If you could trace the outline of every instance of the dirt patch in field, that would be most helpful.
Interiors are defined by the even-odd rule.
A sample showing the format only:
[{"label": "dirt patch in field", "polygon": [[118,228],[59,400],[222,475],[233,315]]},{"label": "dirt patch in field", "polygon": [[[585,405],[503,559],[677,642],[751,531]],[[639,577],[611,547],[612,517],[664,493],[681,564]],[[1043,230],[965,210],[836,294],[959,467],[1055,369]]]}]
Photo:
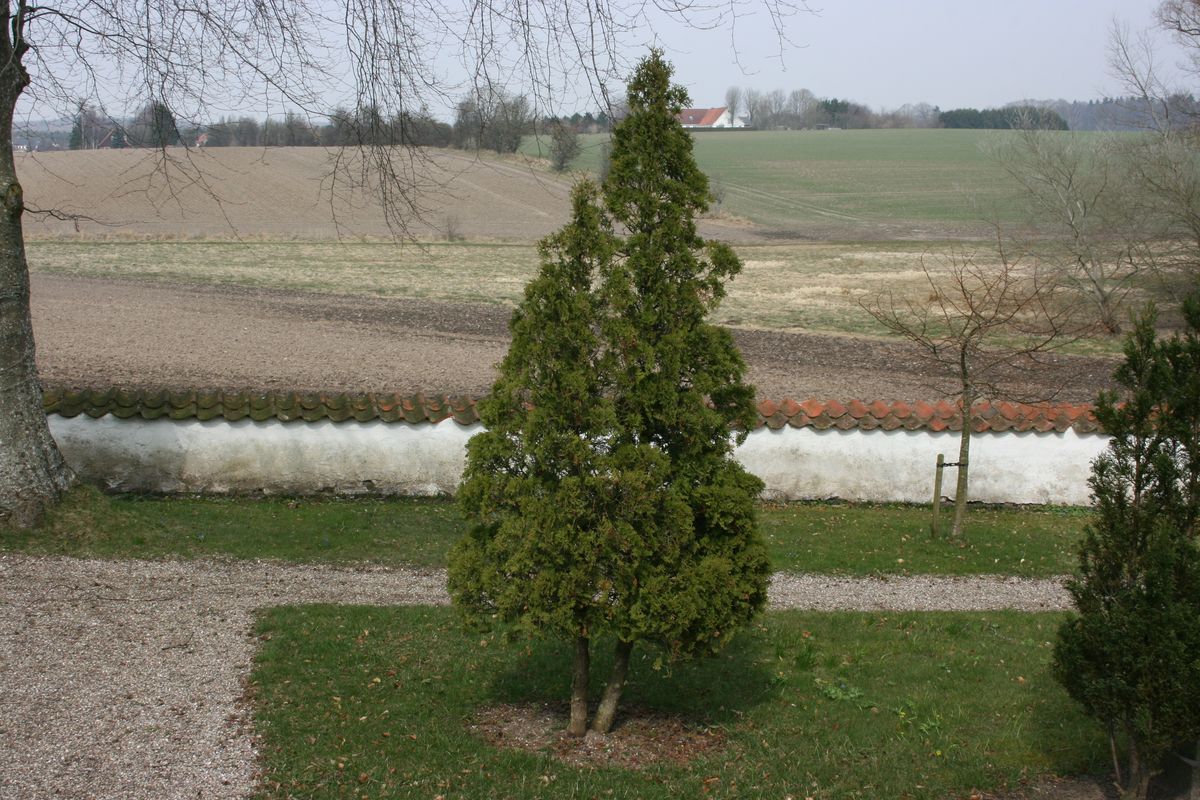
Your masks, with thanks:
[{"label": "dirt patch in field", "polygon": [[[198,387],[234,390],[247,389],[413,392],[481,395],[489,391],[508,344],[508,310],[499,306],[323,294],[253,288],[207,286],[37,274],[32,276],[32,300],[39,369],[44,382],[79,386]],[[948,375],[932,374],[916,349],[902,342],[843,336],[737,329],[733,331],[760,397],[912,400],[941,398],[953,384]],[[1085,403],[1110,384],[1113,359],[1061,355],[1010,378],[1020,395]]]},{"label": "dirt patch in field", "polygon": [[[547,752],[565,764],[577,767],[616,767],[635,770],[663,763],[684,764],[698,757],[726,746],[726,739],[720,731],[693,724],[679,718],[628,708],[608,735],[590,733],[581,738],[566,736],[567,711],[563,704],[504,704],[480,709],[467,727],[492,746],[534,752]],[[548,784],[555,780],[551,774],[542,778]]]}]

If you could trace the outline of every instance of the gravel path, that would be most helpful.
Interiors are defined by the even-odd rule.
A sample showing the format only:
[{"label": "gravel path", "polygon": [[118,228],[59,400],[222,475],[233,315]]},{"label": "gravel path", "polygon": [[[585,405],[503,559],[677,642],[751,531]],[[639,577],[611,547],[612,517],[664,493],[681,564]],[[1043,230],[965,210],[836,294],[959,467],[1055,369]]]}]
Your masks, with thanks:
[{"label": "gravel path", "polygon": [[[0,560],[0,798],[244,798],[253,791],[257,756],[249,710],[241,700],[256,646],[251,633],[255,609],[290,603],[447,604],[444,571],[365,567],[351,569],[233,561],[160,562],[79,560],[6,554]],[[886,579],[780,574],[772,581],[772,608],[868,610],[1058,610],[1069,606],[1061,581],[990,577],[969,578],[901,577]]]}]

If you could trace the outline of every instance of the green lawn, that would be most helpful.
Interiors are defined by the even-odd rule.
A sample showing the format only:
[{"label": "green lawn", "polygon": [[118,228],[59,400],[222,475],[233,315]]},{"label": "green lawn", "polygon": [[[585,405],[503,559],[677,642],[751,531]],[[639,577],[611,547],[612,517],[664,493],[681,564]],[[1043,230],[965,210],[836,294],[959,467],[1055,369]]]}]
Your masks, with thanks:
[{"label": "green lawn", "polygon": [[[391,499],[106,497],[91,489],[76,490],[39,531],[0,530],[0,548],[30,552],[113,558],[189,558],[224,557],[342,564],[363,562],[436,567],[444,566],[449,549],[466,525],[454,502],[434,499]],[[1047,577],[1072,572],[1086,514],[1076,509],[971,509],[965,543],[929,540],[929,509],[911,506],[804,503],[761,506],[760,523],[774,569],[848,575],[895,574],[998,574]]]},{"label": "green lawn", "polygon": [[[250,684],[264,765],[262,797],[629,798],[730,797],[809,798],[940,798],[1003,790],[1042,775],[1090,773],[1106,767],[1106,750],[1100,728],[1086,720],[1048,673],[1049,645],[1062,615],[931,613],[920,614],[772,613],[738,637],[722,656],[653,670],[654,652],[637,649],[623,710],[671,715],[708,732],[720,743],[686,764],[655,764],[642,769],[570,767],[545,754],[491,747],[467,728],[478,709],[496,704],[559,703],[567,696],[570,649],[555,641],[505,642],[502,637],[464,632],[451,609],[305,606],[266,610],[257,625],[261,643]],[[607,674],[605,658],[592,665],[595,677]]]},{"label": "green lawn", "polygon": [[[888,130],[713,132],[694,134],[696,159],[719,193],[723,192],[722,210],[785,231],[801,223],[821,222],[848,231],[865,223],[901,223],[943,226],[998,218],[1011,223],[1022,219],[1017,189],[987,150],[1006,134],[997,131],[892,129]],[[594,173],[607,134],[582,136],[582,152],[571,167]],[[522,151],[534,156],[548,153],[549,139],[529,137]]]}]

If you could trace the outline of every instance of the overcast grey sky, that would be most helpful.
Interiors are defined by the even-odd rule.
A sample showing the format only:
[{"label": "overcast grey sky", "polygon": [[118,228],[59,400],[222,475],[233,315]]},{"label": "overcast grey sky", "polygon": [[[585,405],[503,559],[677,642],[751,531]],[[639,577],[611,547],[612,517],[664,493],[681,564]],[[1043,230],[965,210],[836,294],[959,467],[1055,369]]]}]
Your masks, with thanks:
[{"label": "overcast grey sky", "polygon": [[[848,98],[878,109],[925,101],[945,109],[968,106],[989,107],[1024,98],[1083,100],[1120,93],[1118,83],[1108,74],[1107,51],[1110,26],[1115,18],[1136,31],[1152,27],[1157,0],[896,0],[812,0],[813,14],[800,14],[789,21],[788,32],[796,46],[785,52],[780,65],[768,23],[762,14],[737,22],[737,42],[745,73],[734,63],[728,31],[685,31],[677,26],[664,26],[657,32],[676,68],[676,79],[688,87],[695,106],[722,106],[726,87],[736,85],[766,90],[808,88],[818,96]],[[1179,60],[1175,52],[1165,53],[1164,61]]]},{"label": "overcast grey sky", "polygon": [[[921,101],[947,109],[966,106],[991,107],[1022,99],[1085,100],[1123,92],[1107,64],[1111,24],[1116,20],[1137,33],[1155,28],[1154,11],[1161,0],[808,0],[812,13],[801,12],[786,20],[788,44],[781,48],[762,3],[695,0],[690,7],[754,10],[712,30],[701,30],[674,19],[634,19],[618,36],[615,71],[622,75],[652,45],[663,46],[697,107],[720,106],[730,85],[762,90],[807,88],[818,96],[855,100],[879,111]],[[422,0],[441,13],[418,16],[412,57],[418,65],[402,100],[416,107],[427,101],[432,112],[451,119],[455,105],[482,73],[478,59],[484,57],[488,82],[495,79],[509,91],[535,94],[539,112],[566,113],[596,109],[600,104],[596,87],[581,81],[579,56],[553,32],[582,1],[533,4],[535,23],[540,13],[554,18],[554,25],[534,29],[549,34],[554,54],[541,89],[533,89],[521,58],[524,39],[502,26],[482,51],[462,45],[475,35],[461,32],[476,16],[477,4],[468,0]],[[312,57],[328,62],[329,74],[312,78],[313,108],[353,105],[355,96],[349,84],[346,34],[338,26],[345,16],[344,0],[316,0],[315,7],[328,15],[328,24],[313,32]],[[111,114],[131,114],[145,102],[145,83],[133,59],[123,73],[114,66],[91,60],[102,101]],[[226,88],[201,81],[206,101],[194,115],[200,122],[223,113],[279,114],[290,106],[271,90],[225,99]],[[69,112],[75,100],[42,106],[29,92],[21,107],[33,119]],[[1159,73],[1182,57],[1160,32]],[[56,82],[93,74],[59,69],[50,83],[50,102],[65,93]],[[623,10],[654,8],[655,3],[630,0],[614,4]],[[608,84],[614,98],[623,95],[619,80]],[[426,81],[433,87],[414,98],[412,86],[420,93]],[[602,74],[609,62],[601,55]]]}]

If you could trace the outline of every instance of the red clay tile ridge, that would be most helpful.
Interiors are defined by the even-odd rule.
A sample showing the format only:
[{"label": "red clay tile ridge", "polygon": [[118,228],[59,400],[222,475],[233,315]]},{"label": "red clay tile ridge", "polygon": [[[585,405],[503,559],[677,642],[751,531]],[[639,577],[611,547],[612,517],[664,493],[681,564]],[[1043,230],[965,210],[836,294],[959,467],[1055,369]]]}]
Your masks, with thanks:
[{"label": "red clay tile ridge", "polygon": [[[913,404],[877,400],[870,402],[854,399],[843,402],[811,398],[800,402],[789,399],[779,402],[767,400],[759,403],[759,426],[778,430],[784,426],[867,430],[882,429],[886,431],[898,430],[962,431],[961,413],[957,404],[942,399],[934,403],[919,401]],[[1103,433],[1090,404],[1026,404],[984,400],[974,407],[972,429],[976,432],[1063,432],[1071,429],[1080,434]]]},{"label": "red clay tile ridge", "polygon": [[[44,411],[68,418],[83,414],[95,418],[111,415],[118,418],[201,420],[213,419],[294,422],[328,420],[335,422],[436,423],[451,419],[463,426],[479,422],[476,396],[423,393],[416,394],[272,391],[244,391],[230,392],[193,388],[162,389],[88,388],[49,386],[43,390]],[[788,398],[781,401],[763,400],[758,405],[759,417],[754,427],[859,430],[961,431],[961,415],[956,404],[942,400],[934,403],[852,399],[848,401]],[[1082,435],[1103,433],[1090,404],[1022,404],[985,400],[975,407],[973,430],[977,432],[1064,432],[1070,429]]]}]

